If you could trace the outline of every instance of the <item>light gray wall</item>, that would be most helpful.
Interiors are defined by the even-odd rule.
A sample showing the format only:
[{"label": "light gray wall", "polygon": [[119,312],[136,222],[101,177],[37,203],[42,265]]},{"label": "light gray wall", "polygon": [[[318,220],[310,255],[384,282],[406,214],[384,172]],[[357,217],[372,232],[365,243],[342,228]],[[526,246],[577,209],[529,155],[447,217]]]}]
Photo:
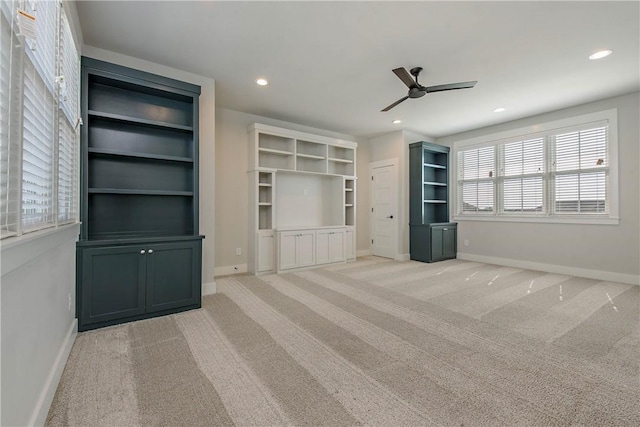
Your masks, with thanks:
[{"label": "light gray wall", "polygon": [[1,413],[0,424],[4,426],[19,426],[43,423],[60,375],[77,328],[75,321],[75,243],[80,227],[74,224],[63,231],[48,232],[48,236],[40,238],[24,237],[32,240],[18,245],[4,243],[2,247],[0,295],[1,327]]},{"label": "light gray wall", "polygon": [[212,79],[117,53],[85,45],[81,54],[86,56],[140,70],[195,84],[201,86],[201,94],[199,100],[199,172],[200,218],[199,229],[200,233],[206,236],[203,242],[202,282],[205,289],[214,282],[215,250],[216,231],[215,222],[215,156],[216,134],[215,81]]},{"label": "light gray wall", "polygon": [[398,210],[397,214],[398,220],[397,228],[398,232],[398,239],[397,246],[398,250],[397,259],[409,259],[409,148],[409,144],[420,141],[426,141],[433,142],[433,138],[408,131],[399,130],[371,138],[368,142],[370,154],[370,163],[392,159],[397,159],[398,172],[398,180],[397,184],[398,192]]},{"label": "light gray wall", "polygon": [[[640,272],[640,191],[639,186],[640,174],[639,141],[640,93],[633,93],[498,125],[437,139],[436,143],[452,146],[454,142],[575,116],[614,108],[618,109],[619,191],[619,202],[620,224],[614,225],[553,224],[500,222],[460,221],[458,228],[458,251],[470,254],[568,267],[637,276]],[[469,241],[468,248],[461,245],[465,239]]]},{"label": "light gray wall", "polygon": [[[255,122],[314,134],[359,142],[357,138],[352,136],[314,128],[222,108],[218,108],[216,114],[216,159],[215,176],[216,182],[221,183],[216,190],[216,227],[217,231],[215,244],[216,258],[216,268],[222,268],[236,266],[246,267],[247,259],[248,229],[248,178],[247,174],[249,158],[248,151],[249,143],[247,129],[249,125]],[[361,210],[358,206],[357,241],[358,249],[363,248],[361,235],[369,233],[361,227],[368,227],[368,223],[361,225],[359,221]],[[367,162],[367,149],[361,150],[359,145],[356,154],[356,171],[360,174],[362,161]],[[368,197],[368,193],[361,194],[361,184],[357,182],[357,199],[360,204],[364,197]],[[242,248],[242,255],[236,256],[236,248]]]}]

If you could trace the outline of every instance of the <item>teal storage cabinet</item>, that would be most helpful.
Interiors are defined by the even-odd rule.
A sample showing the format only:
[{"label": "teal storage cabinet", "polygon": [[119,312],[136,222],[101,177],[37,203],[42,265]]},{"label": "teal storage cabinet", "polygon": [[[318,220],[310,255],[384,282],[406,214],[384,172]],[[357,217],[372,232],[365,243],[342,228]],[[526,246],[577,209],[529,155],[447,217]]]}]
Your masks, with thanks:
[{"label": "teal storage cabinet", "polygon": [[77,247],[77,313],[80,331],[195,308],[201,307],[201,246],[203,237],[198,233],[198,124],[200,87],[195,85],[89,58],[83,57],[81,96],[83,125],[81,135],[81,232]]},{"label": "teal storage cabinet", "polygon": [[410,145],[409,165],[410,179],[409,185],[410,253],[410,259],[425,262],[433,262],[456,257],[457,249],[457,224],[449,222],[449,148],[447,147],[425,142],[417,142]]}]

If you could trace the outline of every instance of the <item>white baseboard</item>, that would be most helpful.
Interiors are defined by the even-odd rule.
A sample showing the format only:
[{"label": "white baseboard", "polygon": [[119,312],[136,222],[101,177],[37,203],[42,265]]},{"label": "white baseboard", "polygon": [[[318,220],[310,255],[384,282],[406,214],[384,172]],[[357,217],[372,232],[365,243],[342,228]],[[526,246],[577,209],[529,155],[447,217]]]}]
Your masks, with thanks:
[{"label": "white baseboard", "polygon": [[69,329],[47,378],[31,417],[28,425],[33,426],[44,426],[52,402],[63,372],[77,334],[77,330],[78,320],[74,319]]},{"label": "white baseboard", "polygon": [[640,285],[640,275],[636,275],[588,269],[527,261],[505,258],[485,256],[458,252],[456,257],[459,259],[484,263],[493,264],[511,267],[542,271],[552,273],[582,277],[599,280],[623,283],[634,285]]},{"label": "white baseboard", "polygon": [[217,289],[216,288],[216,281],[202,284],[202,296],[206,295],[215,294]]},{"label": "white baseboard", "polygon": [[369,249],[365,249],[367,250],[357,250],[356,253],[356,257],[360,257],[369,256],[371,255],[371,250]]},{"label": "white baseboard", "polygon": [[214,277],[237,274],[241,273],[245,273],[249,270],[247,264],[240,264],[236,265],[218,267],[214,268]]},{"label": "white baseboard", "polygon": [[410,259],[410,254],[408,253],[406,254],[397,254],[394,260],[399,261],[409,261]]}]

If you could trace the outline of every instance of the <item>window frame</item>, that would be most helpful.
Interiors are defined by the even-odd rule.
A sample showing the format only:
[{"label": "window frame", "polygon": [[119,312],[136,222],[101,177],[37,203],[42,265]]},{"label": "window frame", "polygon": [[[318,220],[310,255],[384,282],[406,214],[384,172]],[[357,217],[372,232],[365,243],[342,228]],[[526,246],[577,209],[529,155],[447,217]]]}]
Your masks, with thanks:
[{"label": "window frame", "polygon": [[[474,138],[454,142],[452,148],[453,160],[451,182],[451,200],[455,201],[453,220],[460,221],[528,222],[545,223],[566,223],[615,225],[619,224],[618,175],[618,142],[617,109],[610,109],[527,126]],[[592,124],[596,125],[605,121],[608,125],[608,192],[607,197],[608,213],[554,213],[552,207],[552,176],[554,172],[550,170],[551,154],[547,140],[549,136]],[[509,143],[529,140],[539,137],[544,137],[543,203],[545,207],[544,213],[531,214],[512,212],[504,213],[502,184],[505,178],[502,173],[497,173],[499,165],[499,146]],[[483,212],[482,214],[462,213],[458,192],[458,155],[461,151],[495,145],[496,158],[494,194],[495,203],[493,212]]]}]

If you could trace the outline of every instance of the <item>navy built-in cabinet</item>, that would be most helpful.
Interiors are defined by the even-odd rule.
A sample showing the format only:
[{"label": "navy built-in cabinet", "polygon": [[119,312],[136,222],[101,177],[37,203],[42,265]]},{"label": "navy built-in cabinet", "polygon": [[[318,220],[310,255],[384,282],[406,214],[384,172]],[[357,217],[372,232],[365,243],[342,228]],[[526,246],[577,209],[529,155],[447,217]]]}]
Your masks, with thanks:
[{"label": "navy built-in cabinet", "polygon": [[201,303],[201,245],[203,237],[198,232],[198,111],[199,86],[89,58],[83,57],[81,99],[83,124],[81,135],[81,232],[77,247],[77,313],[80,331],[200,307]]},{"label": "navy built-in cabinet", "polygon": [[425,262],[433,262],[456,257],[457,249],[457,224],[449,221],[449,147],[425,142],[417,142],[410,145],[409,165],[410,177],[409,188],[410,216],[410,259]]}]

